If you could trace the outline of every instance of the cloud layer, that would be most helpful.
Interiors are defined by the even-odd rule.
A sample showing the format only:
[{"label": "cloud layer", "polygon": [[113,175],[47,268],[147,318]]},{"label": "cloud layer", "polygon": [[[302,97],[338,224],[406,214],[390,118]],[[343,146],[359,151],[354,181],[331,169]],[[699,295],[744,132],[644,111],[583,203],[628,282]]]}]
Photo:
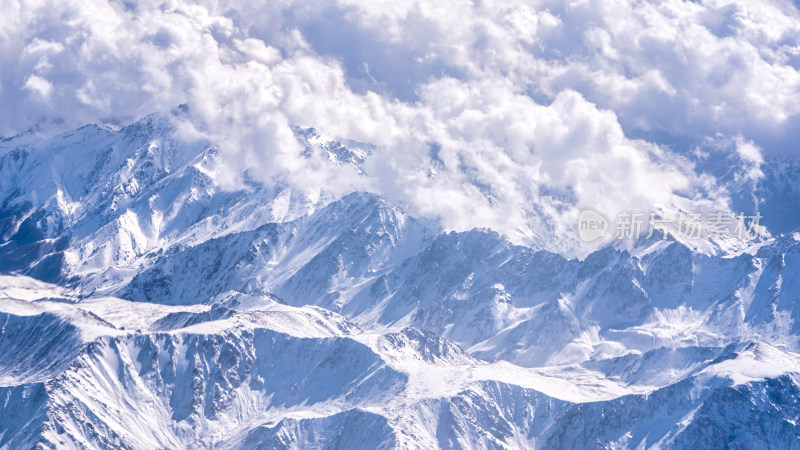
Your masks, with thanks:
[{"label": "cloud layer", "polygon": [[[554,243],[553,237],[572,236],[578,209],[585,205],[610,215],[623,210],[651,211],[657,207],[724,208],[728,199],[712,177],[698,172],[691,149],[711,142],[728,142],[747,179],[757,178],[764,153],[778,155],[795,152],[800,114],[800,15],[790,2],[708,2],[542,1],[521,5],[515,2],[395,2],[348,0],[333,2],[251,1],[159,2],[2,0],[0,25],[0,134],[10,135],[35,125],[72,127],[95,121],[125,122],[184,103],[189,106],[188,128],[218,142],[228,168],[222,181],[234,187],[244,170],[263,182],[284,181],[303,191],[339,194],[359,188],[378,192],[454,229],[489,226],[525,243]],[[365,177],[349,167],[332,165],[323,155],[308,155],[292,130],[293,126],[314,127],[326,136],[374,144],[376,150],[364,164]]]}]

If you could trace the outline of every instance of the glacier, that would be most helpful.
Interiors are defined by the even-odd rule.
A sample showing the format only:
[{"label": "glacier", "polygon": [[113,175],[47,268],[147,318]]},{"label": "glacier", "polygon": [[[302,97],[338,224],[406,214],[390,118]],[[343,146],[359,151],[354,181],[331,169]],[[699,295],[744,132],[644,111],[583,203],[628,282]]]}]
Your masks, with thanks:
[{"label": "glacier", "polygon": [[[0,448],[800,448],[800,223],[796,222],[799,160],[769,161],[759,192],[774,234],[744,247],[717,245],[697,249],[671,237],[640,240],[632,250],[608,245],[581,259],[514,243],[492,230],[451,231],[373,193],[356,192],[337,198],[307,196],[280,182],[269,185],[249,181],[239,190],[224,189],[216,178],[221,156],[212,142],[178,140],[169,116],[152,115],[125,127],[91,125],[49,138],[32,131],[0,141]],[[369,145],[325,140],[312,129],[297,129],[311,151],[324,152],[333,164],[359,165],[370,153]]]}]

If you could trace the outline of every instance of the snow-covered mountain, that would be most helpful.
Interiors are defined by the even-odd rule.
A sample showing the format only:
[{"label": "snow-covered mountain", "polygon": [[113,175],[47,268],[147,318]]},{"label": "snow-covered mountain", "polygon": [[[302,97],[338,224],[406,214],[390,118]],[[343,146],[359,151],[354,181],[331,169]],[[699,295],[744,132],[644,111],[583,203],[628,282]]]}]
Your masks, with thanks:
[{"label": "snow-covered mountain", "polygon": [[[213,144],[178,140],[169,117],[151,116],[124,128],[89,126],[53,138],[27,133],[0,142],[0,447],[5,448],[307,448],[481,448],[800,447],[800,223],[795,222],[798,162],[766,163],[761,183],[751,187],[774,225],[772,237],[735,252],[703,252],[670,238],[642,240],[632,251],[607,246],[581,260],[514,244],[492,230],[449,231],[373,194],[358,192],[340,198],[308,197],[279,182],[269,186],[248,182],[241,190],[223,190],[216,176],[222,163]],[[325,140],[312,129],[296,129],[297,136],[334,163],[359,166],[370,153],[369,145]]]}]

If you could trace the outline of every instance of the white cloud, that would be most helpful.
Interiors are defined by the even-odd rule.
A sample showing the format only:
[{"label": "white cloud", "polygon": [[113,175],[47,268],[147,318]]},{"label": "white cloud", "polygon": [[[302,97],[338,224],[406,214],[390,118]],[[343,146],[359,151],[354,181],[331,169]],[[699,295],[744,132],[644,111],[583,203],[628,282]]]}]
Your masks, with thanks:
[{"label": "white cloud", "polygon": [[40,99],[48,103],[53,87],[53,85],[49,81],[36,75],[30,75],[26,80],[24,84],[24,88],[34,94]]},{"label": "white cloud", "polygon": [[[708,136],[732,136],[747,177],[757,177],[762,155],[786,151],[800,120],[800,22],[794,6],[771,1],[736,3],[540,1],[523,5],[508,1],[383,2],[354,0],[315,2],[224,0],[186,4],[176,1],[3,1],[0,22],[0,134],[12,134],[45,119],[73,126],[100,120],[127,121],[186,102],[191,115],[187,127],[219,144],[229,168],[220,181],[235,187],[243,171],[266,182],[281,179],[303,190],[339,194],[356,189],[373,190],[404,203],[418,213],[438,218],[451,228],[492,227],[526,242],[568,236],[579,206],[589,206],[609,215],[624,209],[719,206],[728,201],[709,176],[698,175],[679,147],[677,152],[631,136],[668,136],[696,143]],[[376,151],[365,164],[367,176],[357,176],[355,169],[330,164],[322,155],[305,156],[291,129],[292,125],[313,126],[329,136],[376,144]]]},{"label": "white cloud", "polygon": [[744,175],[748,180],[756,181],[764,175],[761,170],[761,166],[764,162],[761,149],[751,141],[744,140],[741,136],[737,136],[735,140],[736,150],[741,159],[744,163]]},{"label": "white cloud", "polygon": [[697,141],[720,132],[730,135],[741,133],[750,139],[765,139],[775,146],[765,151],[780,153],[791,140],[800,108],[796,99],[800,91],[800,17],[794,7],[787,3],[766,1],[741,3],[721,2],[694,3],[677,0],[658,2],[634,2],[540,1],[526,8],[505,1],[483,2],[469,8],[460,2],[437,2],[437,9],[410,3],[401,8],[384,8],[380,2],[355,1],[346,3],[353,9],[351,25],[369,30],[368,36],[389,46],[401,42],[415,54],[438,59],[445,67],[468,78],[502,77],[511,80],[519,90],[553,98],[564,89],[576,90],[600,107],[614,109],[626,130],[633,132],[662,131]]}]

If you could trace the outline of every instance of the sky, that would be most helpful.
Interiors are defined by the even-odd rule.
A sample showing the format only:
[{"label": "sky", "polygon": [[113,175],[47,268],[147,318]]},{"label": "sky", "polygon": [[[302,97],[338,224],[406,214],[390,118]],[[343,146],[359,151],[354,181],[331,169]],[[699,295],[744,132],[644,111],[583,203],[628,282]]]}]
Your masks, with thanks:
[{"label": "sky", "polygon": [[[391,2],[379,0],[303,1],[82,1],[0,0],[0,135],[10,136],[28,129],[72,129],[87,123],[127,123],[154,112],[166,113],[181,104],[189,106],[182,128],[186,139],[202,137],[218,144],[225,166],[219,180],[230,189],[241,184],[243,173],[264,183],[285,182],[299,191],[341,195],[357,189],[375,192],[401,204],[415,214],[436,219],[449,229],[492,228],[518,242],[567,247],[579,209],[589,207],[610,217],[622,210],[649,212],[659,208],[730,209],[730,187],[706,162],[721,158],[736,184],[759,182],[764,161],[798,154],[800,119],[800,12],[790,1],[464,1]],[[369,143],[375,149],[360,174],[320,157],[309,157],[295,131],[296,127],[313,127],[325,137]]]}]

